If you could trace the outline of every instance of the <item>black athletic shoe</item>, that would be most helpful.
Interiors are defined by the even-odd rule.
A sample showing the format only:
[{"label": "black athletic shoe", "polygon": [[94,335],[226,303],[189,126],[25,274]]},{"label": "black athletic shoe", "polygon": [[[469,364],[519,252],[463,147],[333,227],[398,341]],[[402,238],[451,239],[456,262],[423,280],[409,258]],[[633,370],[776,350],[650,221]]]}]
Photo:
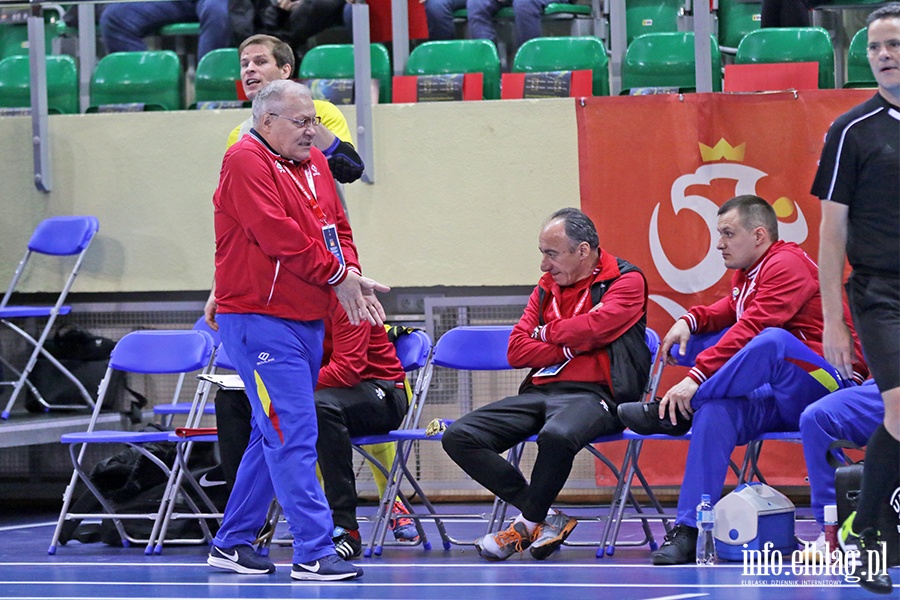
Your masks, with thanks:
[{"label": "black athletic shoe", "polygon": [[677,425],[672,425],[668,418],[664,419],[658,418],[660,404],[658,400],[650,402],[629,402],[618,405],[617,412],[619,419],[632,431],[641,435],[664,434],[679,436],[686,434],[691,429],[691,421],[676,411]]},{"label": "black athletic shoe", "polygon": [[674,565],[692,563],[696,561],[696,547],[699,529],[685,525],[676,525],[666,536],[662,546],[651,554],[651,560],[653,565]]},{"label": "black athletic shoe", "polygon": [[880,594],[890,594],[893,588],[891,578],[887,571],[886,565],[872,564],[873,559],[869,558],[870,554],[881,556],[882,544],[878,531],[870,527],[857,534],[853,532],[853,522],[856,515],[855,510],[843,524],[838,533],[839,544],[850,562],[853,576],[858,578],[858,583],[864,588],[872,592]]},{"label": "black athletic shoe", "polygon": [[293,564],[291,577],[298,580],[321,581],[335,581],[355,578],[363,575],[363,569],[345,561],[336,555],[330,555],[309,563]]},{"label": "black athletic shoe", "polygon": [[245,544],[227,548],[212,545],[207,562],[210,566],[233,571],[242,574],[263,574],[274,573],[276,569],[274,564],[269,560],[258,555],[250,545]]},{"label": "black athletic shoe", "polygon": [[335,527],[332,534],[332,540],[335,546],[335,549],[339,557],[344,560],[352,558],[356,558],[360,556],[362,547],[360,535],[358,530],[347,530],[341,527]]}]

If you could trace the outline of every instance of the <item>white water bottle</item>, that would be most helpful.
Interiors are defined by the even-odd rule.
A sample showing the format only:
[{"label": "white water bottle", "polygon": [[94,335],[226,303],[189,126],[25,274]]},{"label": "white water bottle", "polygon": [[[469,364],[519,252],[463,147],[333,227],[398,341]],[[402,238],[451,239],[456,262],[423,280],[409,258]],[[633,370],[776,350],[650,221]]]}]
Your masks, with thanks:
[{"label": "white water bottle", "polygon": [[716,563],[716,556],[715,543],[713,535],[714,521],[714,511],[709,494],[703,494],[701,497],[701,502],[697,507],[697,522],[698,534],[696,546],[696,563],[699,565],[711,565]]}]

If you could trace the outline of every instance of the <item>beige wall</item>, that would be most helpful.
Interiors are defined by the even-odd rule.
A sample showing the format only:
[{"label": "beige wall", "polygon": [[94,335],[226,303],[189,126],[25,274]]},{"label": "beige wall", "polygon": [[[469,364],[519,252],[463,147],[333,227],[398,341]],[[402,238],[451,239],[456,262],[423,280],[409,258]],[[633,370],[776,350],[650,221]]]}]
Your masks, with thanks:
[{"label": "beige wall", "polygon": [[[375,185],[357,182],[347,187],[351,219],[365,272],[392,286],[532,285],[538,272],[537,233],[542,220],[557,207],[580,205],[574,100],[554,100],[386,105],[374,107]],[[94,214],[102,225],[74,290],[82,292],[124,292],[206,290],[212,278],[213,241],[211,200],[228,131],[249,114],[249,110],[55,116],[49,118],[53,191],[44,195],[34,187],[30,139],[32,122],[26,117],[0,117],[0,203],[3,207],[0,241],[0,280],[7,283],[35,225],[44,217],[63,214]],[[31,277],[25,283],[28,291],[42,291],[59,285],[53,278]],[[356,116],[351,108],[344,111],[353,129]]]}]

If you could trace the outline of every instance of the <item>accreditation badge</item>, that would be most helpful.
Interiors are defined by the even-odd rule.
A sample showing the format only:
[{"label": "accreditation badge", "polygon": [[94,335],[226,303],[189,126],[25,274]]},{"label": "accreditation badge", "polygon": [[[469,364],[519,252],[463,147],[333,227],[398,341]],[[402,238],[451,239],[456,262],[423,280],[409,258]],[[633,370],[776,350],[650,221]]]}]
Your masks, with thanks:
[{"label": "accreditation badge", "polygon": [[330,224],[322,227],[323,238],[326,247],[339,261],[341,265],[345,265],[345,262],[335,224]]}]

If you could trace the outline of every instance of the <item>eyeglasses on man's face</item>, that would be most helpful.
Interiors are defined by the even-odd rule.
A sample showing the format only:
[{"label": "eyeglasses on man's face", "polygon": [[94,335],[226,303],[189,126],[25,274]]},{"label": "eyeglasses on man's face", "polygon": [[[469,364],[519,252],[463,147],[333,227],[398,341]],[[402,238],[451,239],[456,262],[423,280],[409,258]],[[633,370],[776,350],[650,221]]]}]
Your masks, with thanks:
[{"label": "eyeglasses on man's face", "polygon": [[296,119],[275,113],[268,113],[272,116],[290,121],[299,129],[305,129],[319,125],[321,122],[321,117],[317,116],[300,119]]}]

